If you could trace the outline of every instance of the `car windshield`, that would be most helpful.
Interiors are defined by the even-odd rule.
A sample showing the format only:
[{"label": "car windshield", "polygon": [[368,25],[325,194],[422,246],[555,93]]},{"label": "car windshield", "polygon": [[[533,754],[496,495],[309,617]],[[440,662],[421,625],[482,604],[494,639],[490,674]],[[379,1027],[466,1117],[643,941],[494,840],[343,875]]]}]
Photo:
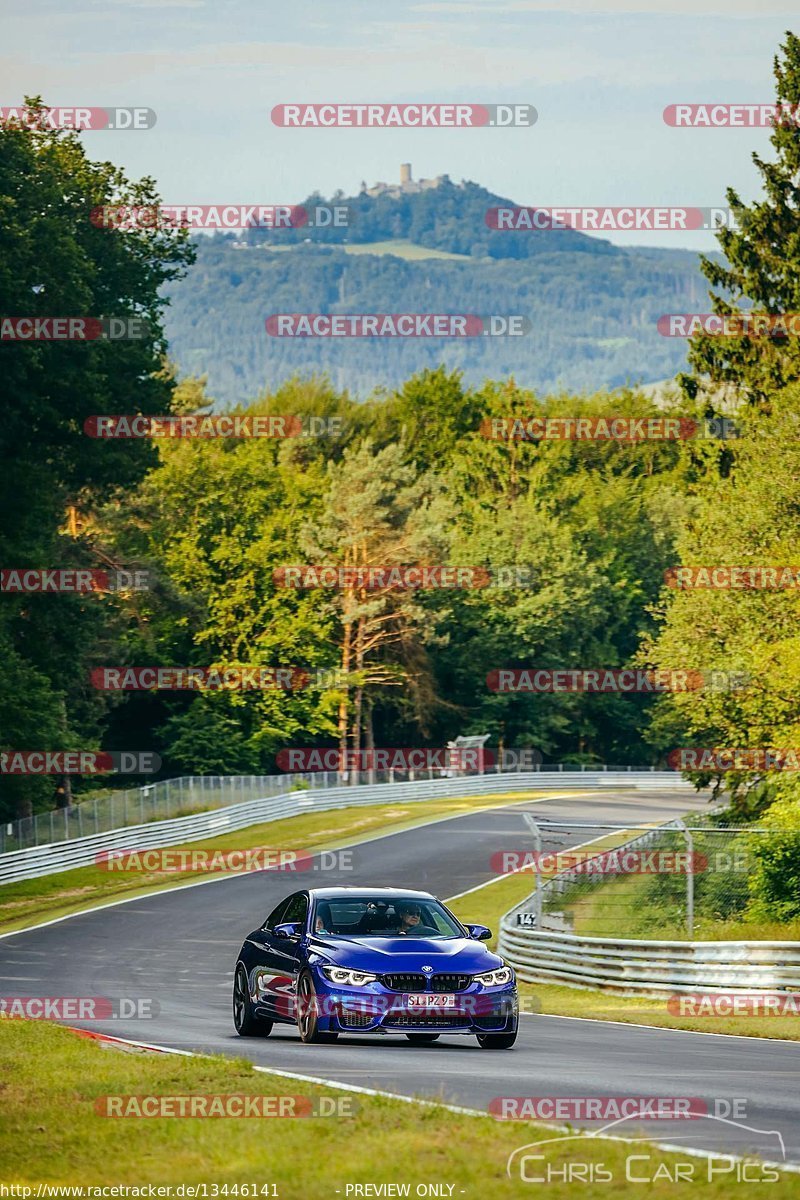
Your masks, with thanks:
[{"label": "car windshield", "polygon": [[312,927],[315,933],[357,938],[369,938],[403,936],[436,939],[464,937],[464,931],[439,902],[434,899],[398,896],[390,898],[365,896],[322,899],[316,900]]}]

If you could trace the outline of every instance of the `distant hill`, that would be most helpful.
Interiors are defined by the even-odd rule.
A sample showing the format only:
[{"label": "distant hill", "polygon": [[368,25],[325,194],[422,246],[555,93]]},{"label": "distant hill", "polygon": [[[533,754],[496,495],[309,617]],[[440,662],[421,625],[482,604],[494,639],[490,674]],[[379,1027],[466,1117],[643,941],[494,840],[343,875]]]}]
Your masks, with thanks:
[{"label": "distant hill", "polygon": [[[701,310],[707,306],[707,287],[692,251],[623,249],[575,231],[543,231],[511,234],[488,229],[483,218],[488,206],[511,203],[472,183],[459,187],[451,183],[411,196],[308,197],[304,205],[346,203],[358,209],[351,229],[250,230],[244,239],[225,234],[198,238],[198,260],[186,279],[172,286],[166,324],[171,353],[183,373],[207,373],[210,393],[222,404],[245,400],[295,374],[327,373],[336,386],[363,396],[375,388],[396,386],[417,370],[443,362],[463,370],[468,383],[513,375],[520,384],[543,390],[587,390],[668,379],[685,363],[685,342],[660,336],[655,325],[662,313]],[[527,336],[458,339],[282,338],[267,336],[264,319],[275,313],[435,312],[525,315],[533,325]]]},{"label": "distant hill", "polygon": [[470,180],[458,185],[447,179],[437,187],[411,194],[369,196],[365,191],[349,198],[338,192],[331,200],[314,193],[301,203],[309,211],[316,205],[347,205],[351,222],[345,227],[325,227],[311,231],[305,227],[289,230],[250,229],[245,240],[255,245],[271,242],[279,244],[304,243],[309,237],[315,244],[361,244],[403,239],[420,246],[475,258],[508,259],[525,259],[553,252],[555,242],[559,251],[580,251],[591,254],[612,255],[620,253],[610,242],[572,230],[535,230],[510,233],[491,229],[486,225],[486,213],[492,206],[514,206],[514,201],[498,196]]}]

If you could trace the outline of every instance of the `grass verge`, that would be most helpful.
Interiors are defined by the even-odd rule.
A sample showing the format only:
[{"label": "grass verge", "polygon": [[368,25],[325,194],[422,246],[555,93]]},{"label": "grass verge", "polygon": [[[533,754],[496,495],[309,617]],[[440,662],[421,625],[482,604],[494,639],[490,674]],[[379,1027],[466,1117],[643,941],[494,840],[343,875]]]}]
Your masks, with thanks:
[{"label": "grass verge", "polygon": [[[527,1123],[500,1121],[377,1097],[361,1096],[255,1071],[247,1061],[217,1057],[192,1058],[116,1052],[46,1022],[0,1021],[0,1153],[4,1182],[86,1186],[212,1184],[272,1186],[238,1195],[276,1195],[282,1200],[323,1200],[345,1195],[352,1184],[407,1184],[412,1197],[418,1184],[446,1185],[438,1194],[480,1199],[530,1194],[530,1184],[505,1177],[506,1157],[520,1146],[543,1139],[537,1170],[558,1172],[546,1190],[550,1200],[566,1200],[574,1195],[574,1183],[564,1178],[569,1163],[602,1164],[616,1184],[614,1195],[642,1195],[641,1184],[626,1180],[626,1157],[637,1154],[635,1175],[657,1177],[656,1194],[721,1200],[730,1193],[731,1174],[724,1173],[707,1182],[708,1163],[643,1145],[627,1145],[599,1139],[559,1141],[560,1133]],[[95,1107],[107,1096],[192,1096],[300,1096],[348,1105],[349,1115],[290,1118],[105,1117]],[[797,1195],[797,1176],[787,1175],[772,1183],[769,1194],[775,1200]],[[592,1199],[609,1196],[608,1182],[581,1183],[580,1195]],[[694,1181],[669,1183],[680,1160],[694,1166]],[[309,1047],[309,1072],[313,1074],[314,1048]]]},{"label": "grass verge", "polygon": [[[288,848],[313,852],[337,848],[364,838],[398,831],[438,817],[452,816],[482,808],[501,807],[523,799],[548,799],[561,793],[518,793],[443,798],[429,801],[397,802],[368,807],[358,806],[317,812],[309,811],[293,817],[258,825],[171,849],[198,848],[213,850],[253,849],[259,847]],[[72,914],[103,903],[182,885],[210,876],[208,872],[151,872],[141,871],[115,872],[93,865],[38,878],[0,886],[0,933],[20,930],[38,922]]]},{"label": "grass verge", "polygon": [[652,896],[652,876],[632,876],[611,880],[591,889],[587,894],[565,904],[563,909],[574,917],[574,932],[586,936],[616,936],[619,929],[629,930],[632,937],[685,941],[769,940],[800,941],[800,918],[788,922],[752,920],[743,915],[719,919],[696,914],[691,939],[686,927],[685,905],[671,904],[669,908],[658,910]]},{"label": "grass verge", "polygon": [[[411,261],[434,259],[464,262],[476,262],[471,256],[430,248],[412,242],[407,239],[391,239],[369,243],[327,243],[331,248],[353,255],[368,255],[381,256],[390,255]],[[291,252],[297,247],[290,245],[270,245],[267,250],[271,253]]]}]

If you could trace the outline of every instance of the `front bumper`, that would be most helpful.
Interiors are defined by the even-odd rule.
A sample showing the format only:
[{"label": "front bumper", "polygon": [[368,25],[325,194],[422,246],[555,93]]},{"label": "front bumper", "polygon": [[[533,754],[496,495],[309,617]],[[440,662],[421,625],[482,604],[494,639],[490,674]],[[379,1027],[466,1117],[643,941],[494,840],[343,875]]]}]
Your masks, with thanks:
[{"label": "front bumper", "polygon": [[514,1032],[518,1021],[518,998],[515,984],[489,988],[473,985],[461,992],[455,993],[456,1003],[454,1008],[411,1009],[405,1001],[403,993],[392,992],[377,984],[359,988],[320,987],[318,992],[320,1028],[330,1031],[353,1033],[451,1033],[478,1034],[490,1032]]}]

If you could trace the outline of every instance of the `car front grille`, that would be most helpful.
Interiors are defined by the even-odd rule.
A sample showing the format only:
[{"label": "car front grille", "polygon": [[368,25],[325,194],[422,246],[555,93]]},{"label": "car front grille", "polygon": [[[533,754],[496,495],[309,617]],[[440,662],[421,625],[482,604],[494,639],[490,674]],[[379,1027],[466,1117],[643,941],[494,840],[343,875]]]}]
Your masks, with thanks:
[{"label": "car front grille", "polygon": [[[435,993],[448,993],[462,991],[469,987],[471,979],[468,975],[451,973],[440,973],[427,976],[421,973],[409,972],[405,973],[390,973],[382,976],[381,981],[386,988],[393,991],[409,993],[431,991]],[[427,988],[430,981],[430,989]]]},{"label": "car front grille", "polygon": [[381,981],[389,990],[401,992],[426,992],[426,976],[421,973],[390,973],[382,976]]},{"label": "car front grille", "polygon": [[455,974],[443,973],[431,975],[431,991],[439,993],[446,993],[462,991],[469,987],[471,980],[469,976]]}]

